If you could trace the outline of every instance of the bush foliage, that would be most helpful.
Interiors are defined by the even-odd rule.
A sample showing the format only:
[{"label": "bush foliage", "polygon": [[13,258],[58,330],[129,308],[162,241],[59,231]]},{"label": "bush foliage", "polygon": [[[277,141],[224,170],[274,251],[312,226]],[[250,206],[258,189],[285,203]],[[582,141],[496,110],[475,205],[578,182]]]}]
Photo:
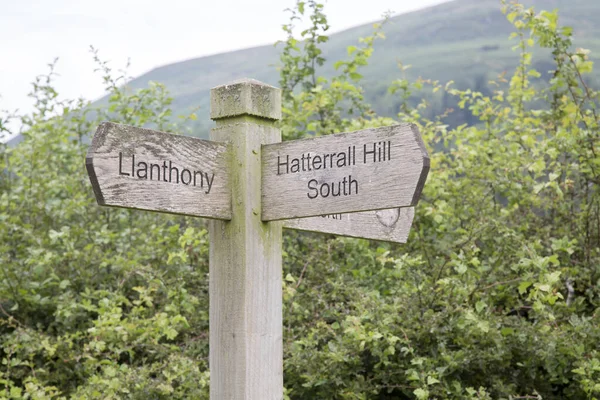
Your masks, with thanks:
[{"label": "bush foliage", "polygon": [[[412,83],[401,78],[390,84],[390,91],[405,100],[422,88],[458,97],[460,106],[477,118],[477,124],[449,129],[444,123],[445,114],[426,120],[427,101],[412,109],[406,101],[395,120],[376,116],[362,98],[360,67],[367,64],[377,39],[383,39],[382,26],[376,26],[373,35],[348,48],[348,59],[336,62],[338,74],[328,81],[317,74],[323,61],[319,47],[327,38],[328,20],[318,1],[298,1],[286,30],[289,36],[282,46],[280,85],[284,91],[282,131],[286,139],[406,122],[417,124],[431,152],[431,170],[406,246],[287,231],[284,237],[284,358],[286,399],[599,399],[600,395],[600,136],[598,112],[599,93],[585,82],[592,65],[587,51],[573,46],[570,28],[559,26],[557,12],[535,12],[517,3],[504,4],[504,10],[515,27],[515,49],[521,63],[515,72],[497,77],[494,94],[488,95],[422,79]],[[95,54],[111,97],[108,108],[92,111],[84,101],[62,102],[52,86],[52,71],[34,82],[35,112],[20,117],[25,140],[14,148],[0,147],[0,398],[18,399],[208,399],[208,251],[207,234],[203,220],[96,206],[83,164],[87,138],[101,119],[179,132],[185,128],[170,121],[169,96],[160,84],[130,93]],[[550,74],[531,68],[532,52],[550,50],[555,64]],[[295,39],[295,22],[305,17],[310,25]],[[0,131],[8,131],[7,117],[1,117]]]}]

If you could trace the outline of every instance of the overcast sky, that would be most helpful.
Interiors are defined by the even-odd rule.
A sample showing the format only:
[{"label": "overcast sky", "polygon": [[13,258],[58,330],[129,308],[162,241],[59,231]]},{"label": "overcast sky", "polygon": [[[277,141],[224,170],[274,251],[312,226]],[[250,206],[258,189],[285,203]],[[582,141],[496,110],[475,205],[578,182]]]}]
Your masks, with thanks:
[{"label": "overcast sky", "polygon": [[[99,50],[102,59],[109,60],[114,69],[122,68],[131,59],[130,76],[138,76],[158,66],[182,60],[275,42],[284,38],[280,26],[288,21],[286,9],[294,6],[295,0],[100,0],[0,0],[0,109],[28,111],[32,105],[26,94],[31,90],[30,82],[38,75],[47,72],[46,64],[58,57],[56,86],[62,98],[82,97],[93,100],[103,96],[102,83],[98,74],[94,72],[94,66],[89,49],[91,44]],[[398,14],[441,3],[446,0],[327,0],[324,6],[333,32],[377,20],[388,10]]]}]

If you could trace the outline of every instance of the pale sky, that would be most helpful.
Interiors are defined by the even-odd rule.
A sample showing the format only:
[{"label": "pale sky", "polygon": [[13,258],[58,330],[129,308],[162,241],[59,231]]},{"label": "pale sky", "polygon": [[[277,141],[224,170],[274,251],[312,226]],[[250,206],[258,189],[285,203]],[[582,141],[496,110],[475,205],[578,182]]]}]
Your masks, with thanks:
[{"label": "pale sky", "polygon": [[[296,0],[161,0],[0,0],[0,109],[30,111],[32,101],[27,97],[33,78],[48,71],[46,65],[58,57],[56,86],[62,98],[83,97],[92,101],[103,95],[102,83],[97,73],[89,49],[91,44],[98,49],[102,59],[109,60],[115,70],[122,68],[131,60],[130,76],[138,76],[156,67],[178,61],[255,46],[273,43],[284,38],[280,25],[288,22],[288,14],[283,10],[294,6]],[[325,0],[325,11],[333,32],[377,20],[388,10],[398,14],[441,3],[448,0]]]}]

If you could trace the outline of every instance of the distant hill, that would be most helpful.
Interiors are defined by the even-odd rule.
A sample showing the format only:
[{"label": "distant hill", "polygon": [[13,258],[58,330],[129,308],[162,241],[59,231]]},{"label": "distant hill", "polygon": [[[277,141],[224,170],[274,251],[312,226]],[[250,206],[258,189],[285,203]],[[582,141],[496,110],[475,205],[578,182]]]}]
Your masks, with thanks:
[{"label": "distant hill", "polygon": [[[458,87],[483,91],[487,90],[487,82],[503,71],[512,71],[518,62],[518,55],[510,49],[517,43],[507,39],[514,29],[501,12],[500,0],[456,0],[440,5],[393,17],[384,29],[387,39],[377,42],[369,66],[362,71],[367,100],[380,115],[395,116],[398,111],[399,99],[386,93],[390,82],[401,77],[397,65],[398,61],[412,66],[408,71],[408,78],[414,79],[419,76],[447,82],[453,79]],[[209,119],[209,90],[213,87],[243,77],[250,77],[275,85],[279,78],[277,69],[280,47],[269,45],[188,60],[159,67],[131,81],[129,85],[134,88],[147,87],[149,80],[164,83],[174,97],[173,107],[175,115],[188,113],[198,107],[197,136],[207,137],[209,128],[212,124]],[[560,24],[573,27],[577,46],[592,49],[592,57],[600,51],[600,0],[522,0],[528,6],[534,6],[537,11],[559,9]],[[328,62],[320,72],[327,77],[333,74],[332,62],[348,57],[345,49],[373,31],[370,23],[330,35],[329,41],[322,47]],[[551,68],[550,59],[542,56],[534,59],[534,66],[544,74]],[[464,112],[456,112],[451,123],[471,122],[471,116]],[[439,104],[440,111],[450,104]]]},{"label": "distant hill", "polygon": [[[398,111],[399,100],[388,94],[387,89],[390,83],[401,76],[397,67],[397,61],[413,66],[408,71],[408,77],[413,79],[420,76],[446,82],[453,79],[459,87],[485,90],[488,80],[494,78],[503,71],[511,71],[518,61],[517,54],[510,49],[517,43],[507,38],[514,29],[501,12],[500,0],[456,0],[448,3],[393,17],[385,28],[386,39],[377,43],[369,65],[363,72],[367,99],[378,113],[394,117]],[[211,87],[242,77],[250,77],[276,85],[279,79],[276,67],[279,61],[279,48],[274,46],[263,46],[184,61],[156,68],[129,83],[133,88],[145,87],[149,81],[157,81],[165,84],[174,97],[174,111],[180,114],[199,106],[198,120],[206,123],[198,127],[200,136],[207,137],[208,130],[209,91]],[[558,8],[560,12],[560,24],[574,27],[577,46],[591,48],[594,53],[600,50],[600,0],[525,0],[526,6],[534,6],[537,10]],[[346,57],[346,47],[356,43],[358,38],[369,35],[372,31],[372,24],[366,24],[331,35],[323,48],[325,57],[332,62]],[[549,58],[540,57],[534,60],[534,65],[542,74],[551,68]],[[326,76],[331,76],[333,69],[330,62],[320,72]]]}]

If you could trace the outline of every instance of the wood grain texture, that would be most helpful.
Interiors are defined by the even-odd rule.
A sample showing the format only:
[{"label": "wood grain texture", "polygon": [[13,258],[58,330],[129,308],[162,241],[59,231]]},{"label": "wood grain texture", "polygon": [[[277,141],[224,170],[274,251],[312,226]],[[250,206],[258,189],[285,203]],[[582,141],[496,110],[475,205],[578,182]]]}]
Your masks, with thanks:
[{"label": "wood grain texture", "polygon": [[103,205],[164,212],[227,220],[231,218],[231,192],[227,167],[229,154],[227,145],[194,138],[113,123],[105,122],[99,126],[94,136],[86,158],[86,166],[98,204]]},{"label": "wood grain texture", "polygon": [[288,220],[283,221],[284,228],[332,234],[353,237],[399,243],[406,243],[414,217],[414,207],[388,209],[373,211],[329,215]]},{"label": "wood grain texture", "polygon": [[[232,221],[211,221],[209,225],[210,241],[210,314],[209,363],[211,376],[210,400],[281,400],[283,395],[282,284],[282,226],[281,222],[263,223],[260,218],[261,210],[260,184],[261,180],[261,144],[281,141],[280,132],[271,120],[248,116],[241,106],[226,101],[223,106],[231,106],[232,110],[213,110],[219,117],[216,128],[211,131],[211,139],[231,144],[232,157],[230,166],[232,193]],[[266,85],[258,89],[254,81],[249,83],[250,97],[280,98],[279,90]],[[221,95],[221,89],[217,88],[210,95]],[[233,100],[240,101],[244,99],[231,96]],[[275,91],[263,96],[265,91]],[[279,101],[269,101],[273,105]]]},{"label": "wood grain texture", "polygon": [[232,176],[233,216],[230,222],[212,221],[209,226],[210,241],[210,345],[211,399],[282,399],[283,389],[282,310],[281,223],[263,223],[260,219],[260,143],[279,140],[279,130],[273,127],[260,126],[251,122],[239,121],[231,124],[219,125],[211,133],[211,139],[231,142],[233,151]]},{"label": "wood grain texture", "polygon": [[407,124],[393,126],[292,141],[263,146],[262,153],[262,220],[266,221],[332,214],[414,206],[418,201],[429,170],[429,157],[416,126]]}]

